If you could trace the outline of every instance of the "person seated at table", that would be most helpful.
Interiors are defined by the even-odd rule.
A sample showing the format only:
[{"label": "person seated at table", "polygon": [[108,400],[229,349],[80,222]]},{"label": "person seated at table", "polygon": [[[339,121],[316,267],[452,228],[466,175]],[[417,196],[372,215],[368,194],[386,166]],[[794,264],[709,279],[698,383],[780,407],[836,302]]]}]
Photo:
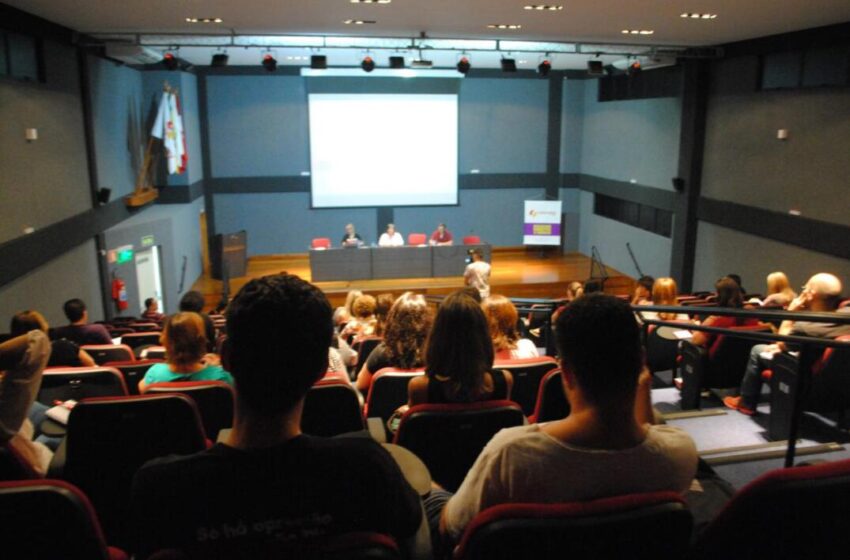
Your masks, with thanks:
[{"label": "person seated at table", "polygon": [[356,338],[370,336],[374,335],[377,321],[375,315],[376,306],[377,306],[376,300],[372,295],[361,295],[355,299],[352,305],[352,318],[346,325],[340,334],[340,338],[347,341],[352,341]]},{"label": "person seated at table", "polygon": [[467,403],[510,398],[513,381],[510,372],[493,369],[494,349],[484,312],[475,300],[460,290],[448,296],[440,306],[425,345],[425,375],[411,379],[408,386],[409,406],[428,403]]},{"label": "person seated at table", "polygon": [[141,394],[148,385],[161,382],[190,381],[222,381],[232,385],[233,377],[221,367],[219,357],[214,354],[206,354],[207,342],[203,320],[199,314],[192,312],[179,312],[166,319],[160,341],[166,350],[166,363],[155,364],[148,369],[144,377],[139,383],[139,390]]},{"label": "person seated at table", "polygon": [[[97,365],[92,357],[75,343],[66,339],[52,340],[49,360],[46,367],[93,367]],[[26,310],[15,314],[10,323],[10,333],[12,337],[21,336],[33,330],[39,330],[45,333],[49,333],[49,325],[45,319],[38,311]]]},{"label": "person seated at table", "polygon": [[437,228],[432,234],[429,242],[430,245],[447,246],[453,244],[453,236],[447,229],[445,223],[440,223]]},{"label": "person seated at table", "polygon": [[159,312],[157,299],[151,297],[144,300],[145,310],[141,316],[142,319],[160,323],[165,318],[164,314]]},{"label": "person seated at table", "polygon": [[386,232],[380,236],[378,244],[381,247],[390,247],[403,246],[404,244],[403,236],[395,228],[394,223],[388,223]]},{"label": "person seated at table", "polygon": [[493,295],[483,301],[482,308],[488,321],[489,331],[494,345],[496,359],[521,359],[538,357],[538,352],[534,343],[529,339],[521,338],[517,329],[518,319],[518,313],[514,304],[507,297],[500,295]]},{"label": "person seated at table", "polygon": [[406,292],[395,301],[387,317],[387,323],[384,339],[371,353],[358,374],[356,385],[359,390],[365,394],[369,389],[374,374],[381,369],[389,367],[404,369],[413,369],[422,367],[424,360],[424,344],[433,320],[433,314],[423,295]]},{"label": "person seated at table", "polygon": [[353,224],[350,223],[345,226],[345,233],[341,241],[341,247],[359,247],[365,243],[359,233],[356,233],[355,228]]}]

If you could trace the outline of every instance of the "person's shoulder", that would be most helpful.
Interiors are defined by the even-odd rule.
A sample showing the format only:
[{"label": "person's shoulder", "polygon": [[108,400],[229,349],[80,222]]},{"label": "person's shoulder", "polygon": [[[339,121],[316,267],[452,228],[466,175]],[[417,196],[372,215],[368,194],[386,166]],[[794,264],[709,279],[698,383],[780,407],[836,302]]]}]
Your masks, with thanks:
[{"label": "person's shoulder", "polygon": [[537,424],[531,424],[501,429],[488,443],[485,448],[486,455],[497,455],[506,453],[515,448],[521,448],[533,442],[537,442],[542,438],[546,438]]},{"label": "person's shoulder", "polygon": [[837,309],[836,312],[836,313],[843,314],[850,314],[850,305],[849,305],[842,308]]},{"label": "person's shoulder", "polygon": [[665,448],[665,449],[678,451],[686,454],[696,456],[696,447],[694,442],[690,435],[680,428],[669,425],[652,425],[649,429],[647,437],[648,442],[652,445]]},{"label": "person's shoulder", "polygon": [[146,481],[152,484],[157,485],[168,481],[191,480],[198,472],[212,468],[226,460],[226,451],[221,443],[209,449],[188,455],[168,455],[147,461],[137,472],[136,477],[137,481]]}]

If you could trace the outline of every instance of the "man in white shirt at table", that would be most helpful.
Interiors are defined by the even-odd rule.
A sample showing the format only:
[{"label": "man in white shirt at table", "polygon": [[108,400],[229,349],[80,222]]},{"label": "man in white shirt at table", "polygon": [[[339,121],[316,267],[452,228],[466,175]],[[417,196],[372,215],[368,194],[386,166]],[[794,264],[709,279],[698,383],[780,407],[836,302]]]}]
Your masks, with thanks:
[{"label": "man in white shirt at table", "polygon": [[393,222],[387,225],[387,231],[380,236],[378,244],[381,247],[396,247],[405,245],[402,235],[396,231]]}]

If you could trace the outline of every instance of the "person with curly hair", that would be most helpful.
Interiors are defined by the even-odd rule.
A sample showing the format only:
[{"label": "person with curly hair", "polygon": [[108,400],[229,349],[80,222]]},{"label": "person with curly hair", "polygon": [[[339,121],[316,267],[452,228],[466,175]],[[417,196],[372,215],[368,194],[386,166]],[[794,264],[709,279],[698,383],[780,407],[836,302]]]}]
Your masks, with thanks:
[{"label": "person with curly hair", "polygon": [[433,313],[422,295],[406,292],[395,301],[388,314],[384,341],[373,350],[357,377],[356,387],[362,392],[368,391],[374,374],[383,368],[392,367],[403,369],[414,369],[424,366],[423,346],[433,320]]}]

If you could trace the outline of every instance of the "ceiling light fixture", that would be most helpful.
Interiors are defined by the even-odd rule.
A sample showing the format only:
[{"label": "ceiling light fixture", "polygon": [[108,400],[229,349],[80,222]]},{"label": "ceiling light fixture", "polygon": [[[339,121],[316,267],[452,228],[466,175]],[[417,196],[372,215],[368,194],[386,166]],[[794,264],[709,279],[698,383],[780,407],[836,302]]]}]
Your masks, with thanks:
[{"label": "ceiling light fixture", "polygon": [[546,11],[558,11],[563,10],[563,5],[525,5],[523,10]]},{"label": "ceiling light fixture", "polygon": [[350,0],[350,3],[355,4],[387,4],[391,3],[392,0]]},{"label": "ceiling light fixture", "polygon": [[179,65],[179,62],[177,58],[174,54],[170,52],[166,52],[163,57],[162,62],[168,71],[172,71],[177,69]]},{"label": "ceiling light fixture", "polygon": [[361,63],[361,67],[364,71],[368,73],[373,71],[375,67],[374,61],[371,57],[367,55],[363,59]]},{"label": "ceiling light fixture", "polygon": [[543,59],[545,60],[541,61],[537,68],[538,73],[540,77],[544,78],[548,77],[549,73],[551,70],[551,62],[547,59]]},{"label": "ceiling light fixture", "polygon": [[211,67],[224,67],[228,65],[229,60],[229,56],[225,53],[215,53],[212,57],[210,64]]},{"label": "ceiling light fixture", "polygon": [[650,35],[654,34],[654,30],[640,29],[624,29],[620,32],[623,34],[636,35]]},{"label": "ceiling light fixture", "polygon": [[642,71],[641,62],[638,60],[633,61],[628,67],[627,71],[630,77],[638,74]]},{"label": "ceiling light fixture", "polygon": [[464,75],[468,73],[471,68],[471,65],[467,56],[462,56],[458,62],[456,66],[458,72]]},{"label": "ceiling light fixture", "polygon": [[705,13],[683,13],[679,16],[684,19],[698,19],[709,20],[717,18],[717,14]]},{"label": "ceiling light fixture", "polygon": [[344,24],[349,25],[369,25],[376,24],[376,21],[372,20],[347,19],[343,21]]},{"label": "ceiling light fixture", "polygon": [[522,28],[522,25],[518,24],[489,24],[486,26],[490,29],[511,30],[518,30]]},{"label": "ceiling light fixture", "polygon": [[185,20],[188,24],[189,23],[214,24],[223,23],[223,19],[219,17],[205,17],[201,18],[195,17],[186,17]]},{"label": "ceiling light fixture", "polygon": [[264,69],[269,72],[274,72],[277,67],[277,61],[271,53],[268,53],[264,55],[261,63]]}]

